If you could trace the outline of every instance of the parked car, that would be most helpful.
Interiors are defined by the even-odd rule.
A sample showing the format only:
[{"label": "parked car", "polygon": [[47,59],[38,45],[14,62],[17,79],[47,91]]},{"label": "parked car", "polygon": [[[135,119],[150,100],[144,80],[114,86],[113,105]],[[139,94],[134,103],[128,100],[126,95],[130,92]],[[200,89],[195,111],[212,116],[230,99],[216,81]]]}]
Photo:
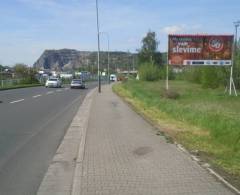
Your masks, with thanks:
[{"label": "parked car", "polygon": [[86,86],[85,82],[81,79],[73,79],[70,86],[71,86],[72,90],[74,88],[82,89],[85,89],[86,87]]},{"label": "parked car", "polygon": [[45,87],[53,87],[60,88],[62,85],[62,83],[60,79],[56,78],[49,78],[46,82]]}]

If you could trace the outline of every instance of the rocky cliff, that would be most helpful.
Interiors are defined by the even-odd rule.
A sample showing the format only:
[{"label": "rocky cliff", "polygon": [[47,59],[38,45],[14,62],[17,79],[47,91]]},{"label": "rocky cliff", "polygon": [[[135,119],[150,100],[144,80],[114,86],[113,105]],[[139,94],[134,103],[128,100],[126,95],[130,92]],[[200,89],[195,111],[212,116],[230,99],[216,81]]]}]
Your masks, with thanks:
[{"label": "rocky cliff", "polygon": [[[60,50],[45,50],[43,54],[40,57],[34,64],[33,66],[40,69],[48,69],[61,71],[62,70],[72,70],[82,68],[92,70],[97,68],[97,52],[79,51],[71,49],[62,49]],[[125,69],[132,68],[136,63],[136,54],[133,54],[125,52],[110,52],[110,68],[113,69]],[[107,68],[108,60],[108,53],[106,52],[101,52],[100,55],[100,64],[102,69],[103,69]]]}]

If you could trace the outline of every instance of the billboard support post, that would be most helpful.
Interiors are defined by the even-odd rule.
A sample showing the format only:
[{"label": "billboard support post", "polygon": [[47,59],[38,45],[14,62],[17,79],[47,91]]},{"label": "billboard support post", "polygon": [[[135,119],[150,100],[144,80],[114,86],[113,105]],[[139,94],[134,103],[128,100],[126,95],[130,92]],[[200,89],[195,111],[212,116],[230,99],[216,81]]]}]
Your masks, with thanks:
[{"label": "billboard support post", "polygon": [[235,96],[238,96],[235,86],[233,78],[233,68],[235,61],[235,59],[234,59],[236,55],[237,47],[237,40],[238,30],[237,32],[239,25],[240,27],[240,21],[236,21],[238,22],[234,22],[235,28],[235,44],[233,44],[232,51],[232,62],[230,76],[230,82],[229,95],[232,95],[232,86],[235,93]]},{"label": "billboard support post", "polygon": [[170,43],[169,45],[170,42],[168,37],[168,53],[167,57],[166,72],[166,89],[168,92],[169,88],[169,59],[170,45],[169,47]]},{"label": "billboard support post", "polygon": [[237,96],[237,91],[236,93],[235,85],[233,79],[233,75],[232,77],[233,73],[233,66],[231,66],[230,79],[229,93],[229,95],[232,95],[232,87],[236,96]]},{"label": "billboard support post", "polygon": [[238,96],[235,86],[235,84],[233,78],[233,64],[231,67],[230,78],[230,82],[229,95],[232,95],[232,87],[233,89],[236,97],[237,96]]},{"label": "billboard support post", "polygon": [[167,62],[166,71],[166,89],[168,92],[169,88],[169,66]]}]

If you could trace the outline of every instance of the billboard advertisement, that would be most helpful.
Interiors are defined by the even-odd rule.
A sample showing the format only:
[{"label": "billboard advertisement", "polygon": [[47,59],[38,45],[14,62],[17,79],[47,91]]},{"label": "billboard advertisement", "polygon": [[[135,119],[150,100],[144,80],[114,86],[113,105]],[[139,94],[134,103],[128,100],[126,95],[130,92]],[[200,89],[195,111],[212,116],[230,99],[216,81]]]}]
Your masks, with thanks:
[{"label": "billboard advertisement", "polygon": [[233,35],[169,35],[168,61],[170,65],[208,65],[223,66],[232,64],[232,49],[234,37]]}]

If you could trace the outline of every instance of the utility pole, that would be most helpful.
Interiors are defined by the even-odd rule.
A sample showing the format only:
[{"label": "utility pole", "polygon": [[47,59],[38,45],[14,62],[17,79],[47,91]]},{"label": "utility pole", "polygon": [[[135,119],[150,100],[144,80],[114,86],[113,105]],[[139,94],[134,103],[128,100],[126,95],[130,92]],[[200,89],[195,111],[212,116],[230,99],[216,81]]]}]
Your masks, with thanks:
[{"label": "utility pole", "polygon": [[133,53],[133,59],[132,57],[133,62],[132,63],[133,67],[133,71],[135,71],[135,57]]},{"label": "utility pole", "polygon": [[130,51],[128,49],[128,58],[127,62],[128,60],[127,67],[128,71],[127,69],[128,73],[127,75],[129,79],[130,64],[130,60],[131,54],[130,56]]},{"label": "utility pole", "polygon": [[89,59],[87,59],[87,69],[90,73],[89,61]]},{"label": "utility pole", "polygon": [[109,52],[110,48],[110,40],[109,35],[107,32],[108,40],[108,84],[110,84],[110,74],[109,70],[110,62],[110,50]]},{"label": "utility pole", "polygon": [[98,46],[98,52],[97,57],[98,55],[97,59],[98,69],[98,92],[101,93],[101,80],[100,65],[100,38],[99,23],[99,17],[98,4],[98,0],[96,0],[96,7],[97,23],[97,30]]},{"label": "utility pole", "polygon": [[109,68],[110,64],[110,38],[109,33],[105,32],[100,32],[101,34],[105,34],[107,38],[108,46],[108,69],[107,67],[108,71],[107,69],[108,84],[110,84],[110,76],[109,78],[110,74]]},{"label": "utility pole", "polygon": [[240,25],[240,21],[236,21],[238,22],[234,22],[235,30],[235,42],[233,48],[234,48],[233,50],[232,59],[232,63],[230,75],[230,82],[229,95],[232,95],[232,86],[235,93],[235,96],[237,96],[237,92],[235,86],[233,78],[233,65],[234,67],[237,51],[237,40],[238,32],[238,28]]},{"label": "utility pole", "polygon": [[1,76],[0,74],[1,78],[0,80],[1,82],[1,86],[3,89],[3,84],[2,71],[2,66],[0,66],[0,72]]}]

